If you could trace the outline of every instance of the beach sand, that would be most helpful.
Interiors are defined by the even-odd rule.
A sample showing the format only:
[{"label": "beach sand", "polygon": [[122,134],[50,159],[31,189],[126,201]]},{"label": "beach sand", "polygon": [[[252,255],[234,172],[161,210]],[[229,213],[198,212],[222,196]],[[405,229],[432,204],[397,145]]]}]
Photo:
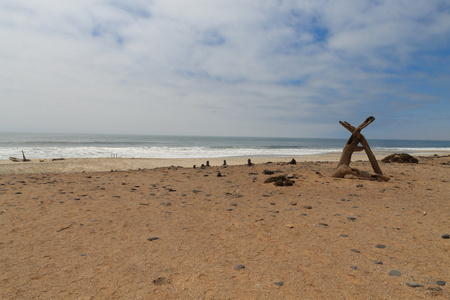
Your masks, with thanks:
[{"label": "beach sand", "polygon": [[[139,159],[71,159],[56,161],[17,163],[2,160],[0,167],[0,299],[450,299],[450,241],[445,235],[450,233],[450,157],[421,157],[419,164],[379,164],[384,174],[392,178],[387,183],[351,178],[337,179],[331,177],[339,156],[311,160],[297,158],[297,165],[286,164],[291,158],[255,158],[253,166],[246,166],[247,158],[227,159],[228,167],[222,167],[223,159],[209,159],[212,167],[204,169],[198,167],[208,159],[176,160]],[[263,181],[272,175],[264,175],[264,170],[275,171],[274,175],[287,174],[294,176],[295,185],[279,187]],[[351,166],[372,172],[370,164],[365,160],[352,162]],[[412,287],[406,284],[417,283],[423,287]]]}]

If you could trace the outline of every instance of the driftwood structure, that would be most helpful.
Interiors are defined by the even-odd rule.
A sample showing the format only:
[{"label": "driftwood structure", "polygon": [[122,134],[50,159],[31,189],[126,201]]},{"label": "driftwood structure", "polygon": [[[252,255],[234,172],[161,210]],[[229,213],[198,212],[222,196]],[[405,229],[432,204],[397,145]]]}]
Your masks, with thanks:
[{"label": "driftwood structure", "polygon": [[[341,125],[352,133],[343,150],[338,166],[336,170],[332,176],[338,178],[343,178],[349,174],[359,177],[373,179],[381,181],[389,181],[390,177],[384,176],[368,143],[364,136],[361,134],[361,130],[365,128],[375,120],[374,116],[369,116],[361,125],[356,128],[347,122],[339,122]],[[365,150],[373,169],[376,174],[372,174],[365,172],[363,172],[355,168],[350,168],[351,157],[353,152]]]},{"label": "driftwood structure", "polygon": [[9,159],[14,162],[29,162],[30,160],[26,158],[23,149],[22,152],[23,159],[19,159],[14,157],[10,157]]}]

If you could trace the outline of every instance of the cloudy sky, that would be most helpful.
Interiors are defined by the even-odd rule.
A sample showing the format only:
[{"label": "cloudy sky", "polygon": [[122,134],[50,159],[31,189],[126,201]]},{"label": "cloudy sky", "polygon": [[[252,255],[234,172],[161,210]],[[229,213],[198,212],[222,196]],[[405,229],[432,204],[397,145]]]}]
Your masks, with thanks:
[{"label": "cloudy sky", "polygon": [[446,0],[403,1],[399,0],[332,0],[266,1],[244,0],[156,0],[152,1],[106,0],[49,1],[16,0],[0,2],[0,131],[157,134],[234,136],[331,137],[347,137],[348,133],[337,121],[342,120],[357,126],[370,115],[376,116],[375,122],[364,130],[367,138],[418,139],[450,140],[450,2]]}]

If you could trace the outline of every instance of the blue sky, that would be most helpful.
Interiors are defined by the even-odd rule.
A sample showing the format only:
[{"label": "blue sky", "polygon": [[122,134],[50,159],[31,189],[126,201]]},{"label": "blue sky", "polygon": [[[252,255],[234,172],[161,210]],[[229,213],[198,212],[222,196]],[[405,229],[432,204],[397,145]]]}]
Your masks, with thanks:
[{"label": "blue sky", "polygon": [[0,83],[1,131],[69,132],[198,135],[306,137],[347,137],[348,133],[337,121],[347,121],[356,126],[370,115],[376,116],[375,122],[364,130],[367,138],[450,140],[450,4],[447,0],[439,1],[284,1],[210,0],[174,1],[170,0],[136,1],[109,0],[97,1],[16,1],[0,1]]}]

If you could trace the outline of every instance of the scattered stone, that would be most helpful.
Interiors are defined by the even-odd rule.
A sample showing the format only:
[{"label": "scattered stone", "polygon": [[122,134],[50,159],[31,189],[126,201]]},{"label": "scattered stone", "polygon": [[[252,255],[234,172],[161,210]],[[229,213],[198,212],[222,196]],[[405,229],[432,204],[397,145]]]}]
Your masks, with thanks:
[{"label": "scattered stone", "polygon": [[347,217],[347,219],[354,222],[355,220],[356,222],[356,218],[354,217]]},{"label": "scattered stone", "polygon": [[168,284],[171,282],[166,278],[164,277],[160,277],[158,278],[154,280],[153,279],[153,284],[158,285],[163,285]]},{"label": "scattered stone", "polygon": [[222,174],[219,172],[218,171],[217,177],[222,177]]},{"label": "scattered stone", "polygon": [[355,249],[351,249],[350,251],[357,253],[361,253],[359,250]]},{"label": "scattered stone", "polygon": [[295,165],[296,164],[296,160],[294,158],[287,164],[290,164]]},{"label": "scattered stone", "polygon": [[423,287],[425,286],[419,283],[413,282],[406,282],[407,285],[411,287],[417,288],[418,287]]},{"label": "scattered stone", "polygon": [[230,208],[228,209],[227,210],[227,211],[231,211],[234,210]]},{"label": "scattered stone", "polygon": [[282,281],[278,281],[280,282],[274,282],[274,285],[280,286],[280,287],[284,285],[284,282]]},{"label": "scattered stone", "polygon": [[270,175],[274,174],[274,171],[268,170],[266,169],[262,172],[266,175]]},{"label": "scattered stone", "polygon": [[286,226],[286,227],[290,228],[294,228],[294,225],[289,224],[284,226]]},{"label": "scattered stone", "polygon": [[385,245],[378,244],[374,246],[377,248],[378,248],[382,249],[386,247]]},{"label": "scattered stone", "polygon": [[444,281],[436,281],[436,284],[440,286],[445,286],[446,284],[446,282]]},{"label": "scattered stone", "polygon": [[362,188],[364,186],[361,184],[356,185],[357,188]]},{"label": "scattered stone", "polygon": [[324,223],[319,223],[317,224],[325,227],[330,226],[328,224]]},{"label": "scattered stone", "polygon": [[441,237],[444,239],[450,239],[450,235],[448,234],[443,234]]},{"label": "scattered stone", "polygon": [[238,264],[234,266],[234,270],[240,270],[245,268],[246,267],[242,264]]},{"label": "scattered stone", "polygon": [[357,270],[359,268],[356,266],[351,266],[350,268],[354,270]]},{"label": "scattered stone", "polygon": [[342,234],[338,236],[342,237],[348,237],[350,235],[344,234]]},{"label": "scattered stone", "polygon": [[382,261],[374,260],[372,261],[376,264],[380,264],[380,265],[384,263]]},{"label": "scattered stone", "polygon": [[390,276],[394,276],[398,277],[401,276],[401,272],[398,270],[392,270],[387,274]]},{"label": "scattered stone", "polygon": [[154,241],[159,239],[159,237],[152,237],[147,239],[149,241]]}]

